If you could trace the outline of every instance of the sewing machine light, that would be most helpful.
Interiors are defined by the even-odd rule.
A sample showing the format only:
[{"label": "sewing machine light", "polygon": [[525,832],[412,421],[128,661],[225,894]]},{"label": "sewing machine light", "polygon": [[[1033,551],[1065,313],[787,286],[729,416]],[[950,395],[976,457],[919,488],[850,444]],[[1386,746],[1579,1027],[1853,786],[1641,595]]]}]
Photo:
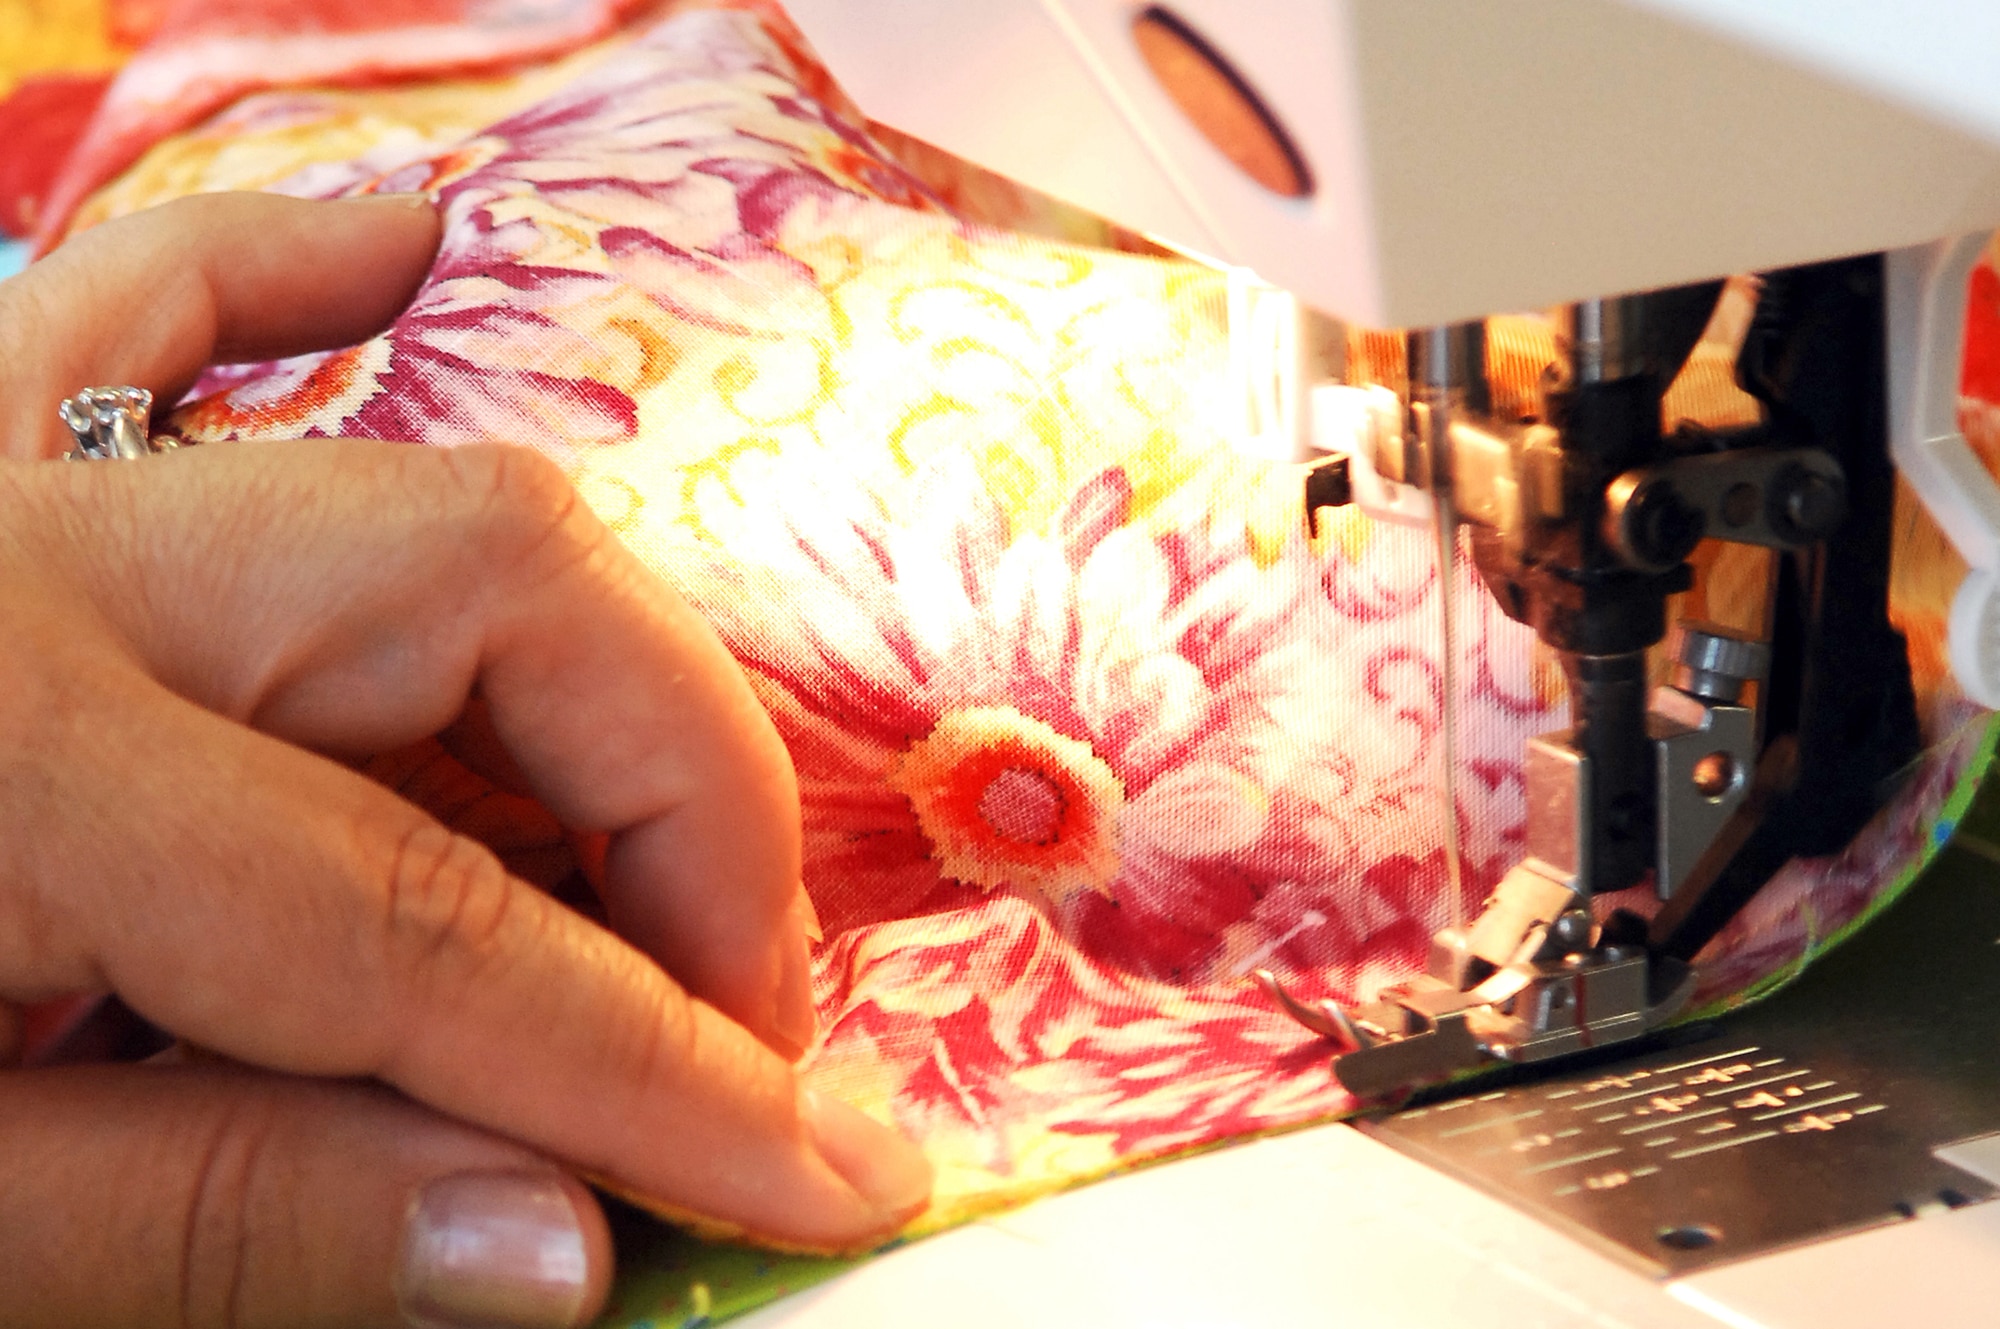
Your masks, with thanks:
[{"label": "sewing machine light", "polygon": [[1271,463],[1340,464],[1345,483],[1335,487],[1341,504],[1352,503],[1369,517],[1402,525],[1429,526],[1435,521],[1435,503],[1422,486],[1404,482],[1405,404],[1394,390],[1381,385],[1346,383],[1347,328],[1305,307],[1296,296],[1241,267],[1220,263],[1177,246],[1168,246],[1225,273],[1228,360],[1224,417],[1220,429],[1235,450],[1251,459]]},{"label": "sewing machine light", "polygon": [[1398,524],[1428,526],[1436,519],[1432,497],[1420,487],[1383,475],[1377,459],[1403,448],[1404,406],[1394,390],[1378,385],[1321,384],[1310,393],[1312,447],[1319,456],[1345,456],[1352,502],[1369,517]]},{"label": "sewing machine light", "polygon": [[1348,452],[1348,420],[1325,417],[1317,404],[1322,393],[1346,378],[1346,327],[1305,307],[1296,296],[1243,267],[1202,260],[1224,272],[1228,355],[1227,376],[1228,410],[1221,429],[1235,449],[1248,457],[1275,463],[1310,462],[1332,451]]},{"label": "sewing machine light", "polygon": [[1283,124],[1239,70],[1206,37],[1167,6],[1152,3],[1131,19],[1131,33],[1136,49],[1160,86],[1205,139],[1246,175],[1275,196],[1298,200],[1313,195],[1313,176]]}]

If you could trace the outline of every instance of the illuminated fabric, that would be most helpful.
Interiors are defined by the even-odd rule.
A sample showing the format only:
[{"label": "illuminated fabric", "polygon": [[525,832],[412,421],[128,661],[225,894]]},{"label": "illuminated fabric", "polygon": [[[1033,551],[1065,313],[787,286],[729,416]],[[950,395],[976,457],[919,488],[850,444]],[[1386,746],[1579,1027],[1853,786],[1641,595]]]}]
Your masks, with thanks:
[{"label": "illuminated fabric", "polygon": [[[362,91],[272,87],[157,145],[82,206],[83,224],[193,190],[251,186],[316,196],[422,189],[441,199],[449,223],[433,274],[388,335],[350,350],[210,373],[171,423],[192,441],[357,434],[441,445],[494,437],[535,445],[561,461],[595,510],[711,619],[749,673],[792,750],[804,801],[807,882],[827,933],[815,964],[824,1035],[805,1063],[809,1080],[921,1138],[941,1171],[929,1229],[1145,1158],[1347,1111],[1319,1044],[1269,1008],[1244,975],[1266,964],[1307,992],[1351,998],[1420,970],[1430,932],[1449,917],[1435,769],[1441,712],[1437,588],[1427,535],[1336,513],[1319,543],[1304,534],[1298,472],[1229,454],[1223,278],[1181,261],[1106,251],[969,223],[874,144],[775,14],[714,8],[662,14],[515,72]],[[1992,751],[1983,717],[1952,695],[1940,672],[1941,608],[1956,575],[1915,513],[1904,541],[1923,555],[1900,583],[1934,750],[1890,808],[1840,857],[1790,866],[1707,957],[1701,1000],[1723,1004],[1790,971],[1904,884],[1956,818]],[[1523,742],[1563,722],[1559,674],[1462,565],[1456,592],[1461,766],[1457,785],[1469,910],[1521,854]],[[114,88],[106,124],[139,123]],[[151,123],[186,123],[154,98]]]},{"label": "illuminated fabric", "polygon": [[[90,119],[113,73],[128,55],[139,34],[132,30],[129,11],[139,7],[128,0],[0,0],[0,141],[8,146],[0,156],[0,237],[30,235],[41,217],[43,200]],[[0,274],[13,269],[5,256],[0,256]]]}]

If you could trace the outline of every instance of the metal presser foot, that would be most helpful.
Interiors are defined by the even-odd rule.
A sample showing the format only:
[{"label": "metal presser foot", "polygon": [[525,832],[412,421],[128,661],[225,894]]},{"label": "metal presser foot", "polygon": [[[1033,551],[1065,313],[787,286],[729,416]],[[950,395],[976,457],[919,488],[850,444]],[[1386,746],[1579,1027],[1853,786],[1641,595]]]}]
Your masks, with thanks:
[{"label": "metal presser foot", "polygon": [[[1693,973],[1686,964],[1604,936],[1575,892],[1524,863],[1506,877],[1470,930],[1443,929],[1434,937],[1429,975],[1385,990],[1375,1002],[1348,1011],[1329,999],[1308,1005],[1287,992],[1267,969],[1254,974],[1261,987],[1285,1012],[1338,1046],[1332,1069],[1343,1086],[1361,1099],[1382,1099],[1492,1063],[1531,1063],[1637,1038],[1677,1014],[1693,990]],[[1495,937],[1518,936],[1503,964],[1487,958]]]},{"label": "metal presser foot", "polygon": [[[1302,1004],[1265,970],[1255,975],[1266,993],[1294,1018],[1337,1045],[1333,1071],[1345,1088],[1363,1099],[1385,1098],[1491,1064],[1537,1062],[1638,1038],[1677,1014],[1693,990],[1691,967],[1648,943],[1648,925],[1623,912],[1598,925],[1580,884],[1604,858],[1591,831],[1606,800],[1594,798],[1596,763],[1585,730],[1575,727],[1531,739],[1526,758],[1528,856],[1504,877],[1469,928],[1444,928],[1433,936],[1427,975],[1384,991],[1376,1001],[1349,1011],[1332,1002]],[[1601,714],[1606,696],[1640,702],[1641,756],[1610,764],[1613,774],[1648,766],[1655,772],[1653,869],[1658,881],[1683,881],[1750,796],[1755,727],[1753,712],[1739,701],[1745,683],[1764,669],[1765,648],[1706,624],[1683,623],[1674,638],[1675,682],[1644,699],[1642,658],[1632,660],[1623,684],[1599,666],[1580,672],[1573,685],[1586,717]]]},{"label": "metal presser foot", "polygon": [[[1634,1039],[1662,1025],[1683,1007],[1693,988],[1692,968],[1677,956],[1698,951],[1649,944],[1649,925],[1621,912],[1600,926],[1579,883],[1600,878],[1594,772],[1606,768],[1592,759],[1585,730],[1575,727],[1531,739],[1526,758],[1528,856],[1503,878],[1470,927],[1434,934],[1427,976],[1386,990],[1376,1001],[1349,1011],[1331,1002],[1302,1004],[1264,970],[1255,975],[1267,994],[1294,1018],[1337,1045],[1334,1074],[1361,1099],[1384,1098],[1496,1062],[1532,1063]],[[1614,774],[1649,765],[1653,772],[1654,880],[1689,887],[1732,856],[1742,829],[1764,816],[1755,781],[1755,714],[1741,699],[1746,683],[1762,676],[1769,656],[1763,644],[1709,624],[1683,621],[1672,639],[1673,683],[1654,690],[1642,714],[1643,756],[1609,765]],[[1611,692],[1605,670],[1593,665],[1572,683],[1587,716],[1600,713]],[[1672,913],[1676,889],[1662,891],[1662,920]],[[1646,675],[1635,660],[1630,671],[1640,688]]]}]

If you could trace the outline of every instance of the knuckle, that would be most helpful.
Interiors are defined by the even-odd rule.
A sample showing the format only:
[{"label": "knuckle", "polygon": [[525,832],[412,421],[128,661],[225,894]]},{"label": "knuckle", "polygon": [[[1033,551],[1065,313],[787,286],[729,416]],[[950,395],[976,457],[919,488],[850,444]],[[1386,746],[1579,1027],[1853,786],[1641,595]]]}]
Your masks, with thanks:
[{"label": "knuckle", "polygon": [[490,445],[445,451],[460,497],[468,503],[475,545],[489,564],[511,570],[539,568],[552,560],[560,566],[586,554],[597,542],[599,529],[561,468],[535,450],[518,446]]},{"label": "knuckle", "polygon": [[419,821],[394,844],[384,877],[383,924],[392,971],[420,984],[459,980],[486,965],[503,946],[512,918],[515,889],[498,859],[483,846],[434,822]]},{"label": "knuckle", "polygon": [[[188,195],[165,201],[109,223],[127,230],[143,228],[152,234],[180,239],[194,239],[204,236],[229,219],[233,200],[226,195],[209,193]],[[104,235],[115,235],[116,231],[105,231]]]},{"label": "knuckle", "polygon": [[639,982],[630,986],[645,997],[622,1002],[614,1009],[608,1009],[577,1033],[596,1040],[592,1060],[612,1070],[610,1081],[627,1097],[626,1111],[642,1115],[664,1093],[674,1093],[684,1084],[690,1071],[705,1064],[700,1025],[687,994],[670,982]]},{"label": "knuckle", "polygon": [[73,979],[86,964],[80,940],[90,932],[89,916],[106,905],[95,874],[75,872],[97,820],[78,808],[89,808],[113,736],[129,731],[134,716],[122,703],[125,680],[61,639],[62,625],[21,613],[9,623],[18,632],[0,645],[0,675],[10,682],[0,693],[0,808],[6,808],[12,830],[0,842],[0,973],[37,983],[55,975]]},{"label": "knuckle", "polygon": [[272,1236],[270,1225],[262,1220],[260,1197],[277,1180],[269,1143],[273,1126],[272,1105],[256,1094],[226,1100],[206,1124],[181,1211],[181,1235],[177,1293],[180,1323],[190,1329],[231,1329],[242,1322],[246,1293],[253,1280],[257,1243]]},{"label": "knuckle", "polygon": [[163,257],[177,257],[187,266],[173,276],[177,285],[185,285],[190,291],[206,285],[198,268],[204,260],[217,256],[231,240],[242,237],[245,226],[253,224],[257,212],[272,206],[263,198],[240,190],[184,195],[108,221],[71,238],[62,248],[93,257],[100,248],[141,246]]},{"label": "knuckle", "polygon": [[680,1069],[697,1063],[698,1026],[685,995],[676,986],[655,984],[650,1000],[635,1004],[633,1013],[622,1031],[626,1053],[625,1062],[633,1068],[633,1083],[652,1087],[677,1076]]}]

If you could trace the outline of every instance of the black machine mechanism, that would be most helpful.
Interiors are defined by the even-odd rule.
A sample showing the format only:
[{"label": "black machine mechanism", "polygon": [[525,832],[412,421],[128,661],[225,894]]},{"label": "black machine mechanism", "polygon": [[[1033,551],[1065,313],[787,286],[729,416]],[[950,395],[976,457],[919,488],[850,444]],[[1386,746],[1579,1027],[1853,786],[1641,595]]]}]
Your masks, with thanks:
[{"label": "black machine mechanism", "polygon": [[[1887,616],[1894,475],[1889,452],[1884,257],[1875,254],[1766,273],[1736,367],[1738,383],[1762,405],[1760,424],[1726,431],[1662,427],[1662,396],[1700,338],[1723,287],[1719,281],[1575,305],[1568,311],[1572,369],[1537,419],[1496,419],[1488,395],[1481,322],[1410,334],[1408,400],[1399,414],[1380,413],[1355,454],[1335,456],[1308,474],[1307,513],[1349,502],[1363,479],[1412,484],[1429,494],[1447,567],[1462,527],[1487,591],[1559,656],[1569,686],[1571,726],[1532,739],[1526,759],[1527,851],[1469,923],[1434,935],[1428,974],[1356,1009],[1297,1001],[1267,972],[1258,980],[1294,1017],[1339,1045],[1334,1072],[1358,1097],[1383,1098],[1487,1064],[1534,1062],[1630,1040],[1663,1024],[1687,1002],[1693,957],[1790,858],[1836,852],[1882,806],[1919,747],[1906,644]],[[1668,618],[1669,599],[1691,586],[1690,557],[1704,538],[1775,549],[1761,635]],[[1652,687],[1648,652],[1667,640],[1672,678]],[[1604,906],[1643,888],[1658,894],[1656,913]]]}]

